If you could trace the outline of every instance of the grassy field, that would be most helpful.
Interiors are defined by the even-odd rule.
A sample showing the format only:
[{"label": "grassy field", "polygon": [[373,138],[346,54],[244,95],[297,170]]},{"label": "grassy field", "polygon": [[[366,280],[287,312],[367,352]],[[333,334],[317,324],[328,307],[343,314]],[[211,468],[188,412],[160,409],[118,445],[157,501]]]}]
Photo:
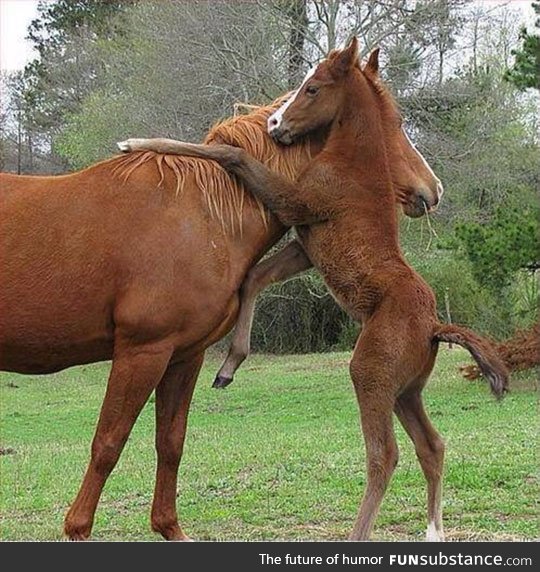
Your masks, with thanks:
[{"label": "grassy field", "polygon": [[[321,355],[287,356],[254,356],[226,392],[209,388],[218,360],[209,359],[199,381],[194,399],[179,483],[178,505],[184,529],[195,539],[345,539],[354,520],[364,484],[364,450],[359,432],[357,408],[347,372],[347,352]],[[463,350],[442,350],[425,396],[429,413],[447,442],[444,506],[445,525],[448,539],[538,539],[538,422],[534,374],[515,377],[511,394],[500,403],[496,403],[482,382],[469,382],[460,378],[455,367],[467,360]],[[0,376],[0,442],[3,454],[0,458],[0,539],[61,539],[63,515],[76,494],[88,459],[89,447],[105,386],[108,363],[72,369],[49,377]],[[148,526],[155,467],[153,403],[143,411],[119,463],[105,489],[94,526],[94,539],[158,540]],[[401,458],[377,522],[375,539],[423,539],[425,527],[425,485],[412,447],[401,427],[397,427]]]}]

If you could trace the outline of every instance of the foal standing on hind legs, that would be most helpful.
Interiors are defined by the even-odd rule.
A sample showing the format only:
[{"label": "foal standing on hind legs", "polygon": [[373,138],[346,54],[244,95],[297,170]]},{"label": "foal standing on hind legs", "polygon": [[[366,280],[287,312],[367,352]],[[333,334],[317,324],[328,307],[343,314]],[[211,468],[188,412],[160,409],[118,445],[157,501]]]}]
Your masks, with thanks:
[{"label": "foal standing on hind legs", "polygon": [[[314,266],[319,270],[338,301],[363,327],[350,364],[350,372],[359,405],[367,456],[367,485],[351,537],[356,540],[368,539],[386,489],[398,460],[398,452],[393,426],[394,412],[412,440],[428,486],[428,540],[443,540],[441,490],[444,450],[443,441],[430,423],[422,403],[421,393],[434,365],[439,341],[450,341],[466,347],[476,360],[497,396],[503,395],[507,384],[507,371],[487,342],[466,328],[438,323],[434,296],[428,285],[404,260],[398,244],[397,218],[394,206],[389,165],[383,136],[399,128],[401,121],[394,102],[378,79],[378,52],[373,53],[363,71],[358,64],[357,43],[355,38],[344,51],[334,52],[311,73],[290,100],[269,118],[269,133],[280,142],[288,145],[300,136],[322,127],[331,126],[325,147],[294,184],[274,173],[240,149],[224,145],[208,146],[165,141],[166,149],[146,140],[130,140],[120,145],[123,150],[151,149],[213,159],[234,174],[288,226],[296,226],[300,243]],[[297,260],[290,265],[301,267]]]}]

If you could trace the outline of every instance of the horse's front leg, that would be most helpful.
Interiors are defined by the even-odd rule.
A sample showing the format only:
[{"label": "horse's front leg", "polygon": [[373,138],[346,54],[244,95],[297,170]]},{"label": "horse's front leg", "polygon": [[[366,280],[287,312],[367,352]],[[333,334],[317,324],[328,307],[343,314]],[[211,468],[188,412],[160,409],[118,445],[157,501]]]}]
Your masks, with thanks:
[{"label": "horse's front leg", "polygon": [[173,350],[173,345],[166,340],[134,346],[127,342],[116,340],[113,362],[105,396],[91,449],[91,459],[79,492],[65,518],[64,531],[68,538],[74,540],[84,540],[90,536],[95,512],[102,490],[109,475],[116,464],[136,420],[151,393],[160,381],[166,369]]},{"label": "horse's front leg", "polygon": [[248,273],[241,287],[240,296],[240,309],[231,345],[226,359],[220,369],[213,384],[214,388],[226,388],[233,380],[234,374],[249,354],[251,333],[255,305],[258,294],[270,284],[285,280],[310,268],[312,264],[298,240],[293,240],[281,250],[255,266]]},{"label": "horse's front leg", "polygon": [[117,144],[121,152],[144,151],[153,151],[159,153],[169,153],[216,161],[229,172],[237,176],[251,193],[258,197],[286,226],[308,225],[324,220],[329,216],[324,203],[321,199],[318,187],[312,184],[302,186],[271,170],[262,163],[247,153],[244,149],[224,144],[196,144],[161,138],[157,139],[129,139]]},{"label": "horse's front leg", "polygon": [[200,354],[188,361],[171,364],[168,368],[156,389],[156,436],[157,466],[156,481],[151,518],[152,529],[168,540],[189,540],[188,536],[183,532],[178,522],[176,506],[178,469],[182,453],[186,433],[188,413],[194,389],[201,366],[203,362],[204,354]]}]

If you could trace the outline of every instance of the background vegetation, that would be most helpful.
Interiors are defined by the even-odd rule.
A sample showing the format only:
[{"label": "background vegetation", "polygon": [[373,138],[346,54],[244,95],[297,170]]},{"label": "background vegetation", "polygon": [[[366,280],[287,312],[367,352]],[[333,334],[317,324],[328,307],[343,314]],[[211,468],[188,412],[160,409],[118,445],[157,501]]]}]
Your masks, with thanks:
[{"label": "background vegetation", "polygon": [[[57,172],[80,168],[114,153],[114,142],[130,136],[166,136],[197,141],[216,120],[232,114],[235,102],[265,103],[296,84],[311,64],[354,33],[360,37],[364,53],[379,44],[383,49],[383,72],[401,104],[412,138],[443,180],[447,191],[439,212],[428,226],[426,221],[403,220],[402,242],[406,255],[437,291],[441,319],[453,319],[500,338],[533,321],[538,313],[539,205],[540,163],[538,133],[539,45],[538,26],[523,28],[523,13],[506,6],[463,0],[293,0],[212,1],[58,0],[41,2],[38,18],[32,23],[28,34],[39,55],[23,72],[2,78],[9,95],[1,109],[0,166],[5,170],[28,173]],[[254,349],[274,352],[317,351],[350,347],[357,329],[336,306],[316,273],[311,273],[268,290],[259,305],[254,335]]]}]

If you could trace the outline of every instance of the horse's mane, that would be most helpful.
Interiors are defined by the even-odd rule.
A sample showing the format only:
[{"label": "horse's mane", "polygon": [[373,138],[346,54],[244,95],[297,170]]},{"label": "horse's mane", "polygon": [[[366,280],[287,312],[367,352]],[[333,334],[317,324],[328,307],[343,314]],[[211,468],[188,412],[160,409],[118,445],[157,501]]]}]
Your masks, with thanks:
[{"label": "horse's mane", "polygon": [[[219,220],[224,230],[231,233],[241,232],[244,208],[246,203],[250,203],[257,208],[263,222],[267,224],[267,211],[260,201],[247,192],[241,183],[227,174],[225,170],[213,161],[177,155],[165,155],[147,151],[141,151],[115,157],[109,160],[113,174],[120,177],[125,181],[140,166],[151,161],[156,162],[160,176],[158,187],[163,185],[166,169],[175,175],[176,181],[176,195],[181,198],[187,176],[193,176],[197,186],[203,196],[211,216]],[[269,115],[282,103],[284,98],[280,98],[270,105],[259,107],[247,115],[239,115],[225,120],[214,125],[203,141],[208,144],[225,143],[242,147],[273,170],[277,171],[292,180],[296,179],[302,167],[310,157],[309,140],[301,141],[291,146],[278,146],[267,133],[266,126]]]}]

